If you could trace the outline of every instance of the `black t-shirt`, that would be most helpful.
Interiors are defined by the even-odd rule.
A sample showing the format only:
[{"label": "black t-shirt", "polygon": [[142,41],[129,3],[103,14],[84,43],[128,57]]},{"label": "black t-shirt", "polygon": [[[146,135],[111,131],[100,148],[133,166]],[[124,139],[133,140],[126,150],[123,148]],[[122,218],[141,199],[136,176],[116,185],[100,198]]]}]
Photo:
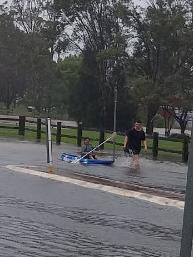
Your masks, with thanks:
[{"label": "black t-shirt", "polygon": [[134,128],[132,129],[126,133],[126,135],[128,138],[128,142],[127,147],[128,149],[137,150],[141,150],[141,141],[144,141],[145,139],[145,134],[143,130],[141,130],[139,131]]}]

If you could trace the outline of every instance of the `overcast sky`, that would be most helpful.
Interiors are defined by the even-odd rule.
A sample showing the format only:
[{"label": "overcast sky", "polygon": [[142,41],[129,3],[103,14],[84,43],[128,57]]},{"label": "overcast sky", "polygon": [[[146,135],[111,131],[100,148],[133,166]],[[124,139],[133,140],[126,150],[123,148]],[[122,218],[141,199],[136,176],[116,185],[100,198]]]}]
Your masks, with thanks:
[{"label": "overcast sky", "polygon": [[147,2],[146,0],[134,0],[135,3],[139,5],[144,6],[148,3]]}]

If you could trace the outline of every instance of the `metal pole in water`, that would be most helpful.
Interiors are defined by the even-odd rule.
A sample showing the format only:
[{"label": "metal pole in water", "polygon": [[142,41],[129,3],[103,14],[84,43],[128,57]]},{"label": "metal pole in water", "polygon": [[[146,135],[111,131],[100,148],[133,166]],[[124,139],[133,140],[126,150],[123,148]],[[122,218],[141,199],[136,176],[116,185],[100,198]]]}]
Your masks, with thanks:
[{"label": "metal pole in water", "polygon": [[51,119],[49,118],[47,118],[47,124],[46,122],[47,126],[47,158],[48,168],[48,172],[51,173],[53,172],[53,165],[52,150],[52,142],[51,127]]},{"label": "metal pole in water", "polygon": [[[118,94],[117,90],[117,86],[115,86],[114,91],[114,121],[113,132],[116,132],[117,127],[116,129],[117,115],[117,92]],[[115,138],[113,138],[113,161],[115,161],[115,149],[116,151],[115,146],[116,148],[115,142]]]},{"label": "metal pole in water", "polygon": [[193,227],[193,121],[192,119],[191,139],[190,147],[190,151],[188,165],[187,181],[186,188],[185,204],[184,211],[183,222],[182,235],[181,242],[180,257],[191,257],[192,247]]}]

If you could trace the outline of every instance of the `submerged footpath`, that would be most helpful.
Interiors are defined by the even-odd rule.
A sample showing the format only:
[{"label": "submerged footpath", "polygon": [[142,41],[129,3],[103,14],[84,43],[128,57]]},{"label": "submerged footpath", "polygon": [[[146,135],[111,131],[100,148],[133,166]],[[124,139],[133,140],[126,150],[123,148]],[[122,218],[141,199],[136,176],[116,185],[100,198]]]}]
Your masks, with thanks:
[{"label": "submerged footpath", "polygon": [[[80,148],[71,145],[65,144],[59,146],[53,145],[53,157],[54,173],[63,176],[74,178],[85,181],[89,181],[96,184],[109,185],[114,187],[132,190],[140,192],[147,192],[155,195],[166,196],[170,198],[183,200],[184,196],[186,183],[187,169],[187,165],[180,163],[166,162],[156,161],[144,158],[141,158],[141,169],[138,171],[129,170],[129,160],[120,152],[115,162],[112,166],[96,165],[85,165],[68,163],[60,160],[60,157],[63,152],[72,153],[76,153],[80,151]],[[0,145],[2,150],[0,156],[1,161],[0,162],[1,166],[13,165],[29,167],[33,167],[33,169],[44,172],[47,172],[46,153],[46,144],[34,143],[26,141],[18,141],[11,139],[9,140],[1,140]],[[105,155],[104,158],[111,158],[112,156]]]},{"label": "submerged footpath", "polygon": [[[177,163],[166,161],[156,161],[145,158],[141,158],[140,162],[141,164],[140,170],[133,170],[129,168],[129,163],[130,159],[119,153],[119,154],[112,166],[98,165],[83,165],[78,163],[76,164],[66,162],[59,159],[62,152],[73,153],[77,153],[80,148],[66,145],[61,146],[54,146],[53,149],[54,169],[54,173],[63,176],[65,176],[99,184],[112,186],[124,189],[132,190],[170,198],[182,200],[184,199],[187,171],[187,165],[181,163]],[[36,169],[47,172],[47,170],[45,165],[41,165]],[[106,155],[99,158],[105,158],[109,159],[111,157]]]}]

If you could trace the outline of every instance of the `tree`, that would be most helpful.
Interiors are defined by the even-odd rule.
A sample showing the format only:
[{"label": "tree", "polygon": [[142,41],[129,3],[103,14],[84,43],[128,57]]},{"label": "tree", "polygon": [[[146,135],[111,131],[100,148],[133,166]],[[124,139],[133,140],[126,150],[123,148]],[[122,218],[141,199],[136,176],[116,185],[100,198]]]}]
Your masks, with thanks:
[{"label": "tree", "polygon": [[[52,88],[52,93],[54,104],[58,113],[63,114],[68,113],[71,117],[72,118],[78,121],[79,113],[78,109],[79,110],[82,102],[81,101],[82,98],[79,94],[78,81],[79,81],[81,65],[82,64],[82,60],[81,56],[72,56],[72,55],[65,58],[57,63],[57,72],[56,70],[57,77],[57,81]],[[77,100],[76,102],[74,99],[75,97]],[[82,113],[82,111],[79,112]]]},{"label": "tree", "polygon": [[[71,66],[71,71],[66,74],[69,80],[69,76],[70,78],[67,89],[68,107],[68,114],[72,117],[77,121],[81,121],[87,126],[95,127],[99,127],[100,115],[100,110],[99,91],[97,83],[96,70],[96,66],[93,61],[94,57],[93,58],[92,52],[85,51],[84,55],[81,57],[76,57],[76,63],[74,62]],[[76,70],[72,69],[76,65]]]},{"label": "tree", "polygon": [[173,107],[172,107],[169,105],[161,105],[160,108],[159,112],[161,116],[162,117],[164,118],[165,130],[165,136],[169,136],[174,122]]},{"label": "tree", "polygon": [[[59,58],[61,53],[66,51],[68,44],[68,40],[63,32],[65,26],[64,23],[60,23],[57,19],[57,14],[53,6],[54,0],[45,0],[47,1],[41,0],[13,0],[11,8],[11,12],[14,16],[15,21],[18,28],[24,31],[25,33],[33,35],[39,35],[47,42],[47,46],[50,51],[53,59],[57,53],[57,58]],[[31,44],[34,44],[33,39]]]},{"label": "tree", "polygon": [[[24,73],[27,77],[26,84],[26,89],[24,103],[35,106],[39,113],[45,107],[49,112],[53,106],[53,98],[51,93],[53,90],[53,86],[57,80],[56,73],[56,65],[53,61],[54,55],[57,51],[58,56],[61,52],[61,43],[58,37],[60,33],[58,23],[56,20],[56,15],[53,8],[53,1],[49,0],[48,1],[38,0],[14,0],[11,7],[11,13],[14,18],[17,29],[21,31],[25,36],[24,53],[21,59],[22,61],[27,59]],[[60,51],[57,47],[60,42]]]},{"label": "tree", "polygon": [[55,86],[57,82],[57,75],[56,64],[52,59],[49,52],[47,52],[44,48],[42,49],[38,49],[37,55],[33,54],[33,61],[29,67],[28,74],[28,86],[25,93],[24,101],[27,105],[33,105],[40,114],[43,109],[46,109],[48,114],[49,114],[53,107],[55,107],[54,96],[53,91]]},{"label": "tree", "polygon": [[164,99],[169,95],[174,93],[172,85],[180,83],[175,79],[182,75],[182,70],[192,58],[193,50],[192,44],[193,40],[189,24],[187,22],[187,16],[188,10],[182,2],[173,0],[158,0],[156,1],[152,1],[145,11],[139,12],[137,10],[133,10],[133,12],[129,12],[128,17],[132,19],[135,30],[137,34],[137,40],[134,46],[133,55],[131,59],[133,65],[134,73],[133,73],[137,78],[133,78],[133,82],[137,88],[140,77],[140,82],[144,81],[145,83],[141,85],[143,94],[141,98],[146,101],[144,102],[147,107],[147,133],[152,133],[153,127],[153,119]]},{"label": "tree", "polygon": [[[69,116],[77,121],[82,121],[84,125],[90,127],[101,128],[100,111],[100,94],[99,89],[97,84],[97,80],[95,60],[95,56],[92,55],[92,50],[91,52],[87,51],[83,52],[83,55],[77,56],[71,56],[67,57],[62,61],[58,63],[58,69],[59,73],[60,81],[54,89],[53,94],[56,98],[56,105],[57,111],[61,113],[65,110],[68,112]],[[119,90],[118,99],[118,106],[117,129],[122,130],[126,128],[130,127],[132,122],[135,117],[137,109],[132,98],[128,93],[127,87],[123,90]],[[114,99],[114,92],[110,90],[110,93],[108,97],[107,110],[108,115],[106,119],[106,129],[113,129],[113,121]],[[122,84],[123,82],[117,80],[118,84]],[[123,80],[124,80],[124,76],[118,76]],[[116,79],[116,77],[114,73],[113,78]],[[120,73],[119,68],[116,72]],[[112,81],[113,85],[116,81]]]},{"label": "tree", "polygon": [[8,110],[13,102],[14,104],[18,97],[22,97],[25,91],[25,79],[22,74],[23,70],[23,61],[21,60],[23,55],[23,43],[25,39],[25,35],[21,32],[15,27],[13,17],[2,9],[0,13],[0,73],[1,81],[0,79],[1,100],[6,106]]},{"label": "tree", "polygon": [[192,110],[192,99],[189,98],[191,97],[186,97],[186,99],[183,95],[181,96],[174,96],[169,99],[170,105],[169,111],[170,115],[174,118],[179,125],[181,130],[181,134],[184,134],[188,121],[190,121],[190,113]]},{"label": "tree", "polygon": [[[95,73],[94,77],[98,90],[97,89],[99,100],[98,105],[100,106],[99,113],[100,117],[101,129],[105,128],[107,120],[107,112],[109,100],[108,99],[112,94],[114,85],[109,81],[113,81],[112,76],[113,70],[116,66],[116,63],[123,63],[124,58],[127,56],[126,51],[126,44],[121,21],[120,10],[124,7],[121,3],[125,1],[102,0],[82,1],[74,0],[76,1],[63,1],[55,0],[55,8],[58,13],[60,21],[63,21],[64,24],[68,24],[74,32],[69,36],[69,40],[74,47],[79,50],[85,55],[91,54],[92,58],[92,66]],[[95,90],[94,84],[92,90],[90,86],[89,91]],[[84,61],[88,60],[86,57]],[[113,101],[112,97],[110,101]]]}]

